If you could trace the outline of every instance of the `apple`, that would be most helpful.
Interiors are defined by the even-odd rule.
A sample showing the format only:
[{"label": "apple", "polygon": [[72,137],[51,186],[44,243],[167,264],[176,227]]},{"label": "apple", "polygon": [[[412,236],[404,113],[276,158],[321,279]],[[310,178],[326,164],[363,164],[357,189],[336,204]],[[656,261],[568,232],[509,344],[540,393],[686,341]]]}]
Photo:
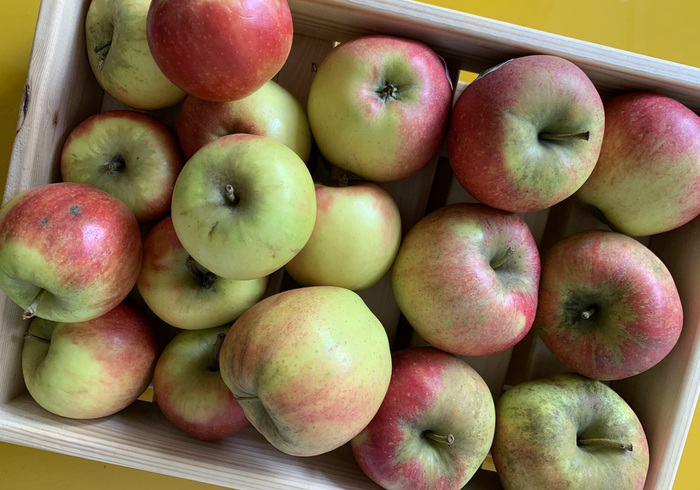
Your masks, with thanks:
[{"label": "apple", "polygon": [[615,380],[629,377],[647,370],[662,360],[676,344],[683,326],[683,311],[678,291],[673,278],[664,263],[648,248],[633,238],[613,231],[589,230],[574,234],[554,244],[543,256],[538,308],[534,323],[534,329],[551,352],[571,369],[585,376],[601,380]]},{"label": "apple", "polygon": [[466,87],[455,103],[450,120],[447,139],[448,158],[456,177],[465,190],[479,202],[500,209],[516,212],[536,211],[550,207],[574,194],[592,172],[600,152],[605,126],[603,103],[596,88],[586,74],[573,63],[561,57],[549,55],[530,55],[511,59],[484,72]]},{"label": "apple", "polygon": [[700,116],[672,98],[646,91],[636,91],[622,94],[608,99],[605,104],[606,128],[599,159],[593,172],[575,195],[579,201],[590,208],[597,217],[617,231],[633,236],[643,236],[661,233],[681,226],[700,214]]},{"label": "apple", "polygon": [[118,199],[90,184],[62,182],[42,185],[16,194],[0,208],[0,287],[10,299],[24,309],[23,318],[28,319],[36,316],[59,322],[74,322],[85,321],[102,315],[124,300],[135,284],[142,261],[142,242],[138,222],[127,206]]},{"label": "apple", "polygon": [[190,96],[185,99],[179,111],[177,122],[177,132],[179,141],[186,158],[190,158],[196,151],[207,143],[221,136],[234,133],[248,133],[271,137],[285,144],[295,151],[304,162],[309,160],[311,149],[311,133],[305,108],[301,104],[290,92],[274,81],[270,80],[253,93],[241,99],[224,102],[215,102]]},{"label": "apple", "polygon": [[288,274],[298,283],[304,286],[317,286],[321,285],[338,286],[357,291],[366,289],[377,283],[389,270],[398,251],[402,235],[400,211],[392,195],[378,184],[366,181],[347,182],[347,178],[342,178],[336,183],[316,183],[317,216],[312,234],[304,247],[285,267]]},{"label": "apple", "polygon": [[82,322],[56,322],[37,317],[31,320],[24,341],[22,353],[22,371],[26,386],[33,399],[47,411],[63,417],[75,419],[93,419],[112,415],[132,404],[144,391],[151,381],[158,354],[158,345],[154,329],[142,313],[126,302],[122,302],[101,316]]},{"label": "apple", "polygon": [[176,138],[163,123],[151,115],[131,110],[112,110],[95,114],[80,123],[71,131],[62,148],[60,163],[62,181],[89,183],[117,197],[127,205],[140,223],[147,223],[162,217],[169,213],[174,183],[185,163]]},{"label": "apple", "polygon": [[165,76],[156,63],[149,49],[146,33],[146,21],[151,0],[91,0],[85,17],[85,39],[89,64],[100,86],[111,96],[118,101],[134,109],[147,110],[161,109],[175,105],[185,97],[186,93],[175,85]]},{"label": "apple", "polygon": [[222,378],[240,404],[253,426],[278,450],[294,456],[312,456],[325,453],[347,443],[367,425],[378,410],[387,391],[391,375],[391,353],[387,335],[381,323],[356,293],[348,289],[329,286],[318,286],[290,289],[265,298],[241,315],[231,327],[225,338],[220,354],[220,370]]},{"label": "apple", "polygon": [[520,488],[597,488],[631,490],[644,488],[649,462],[649,448],[644,430],[637,416],[624,399],[603,382],[572,373],[563,373],[518,384],[502,394],[496,405],[496,427],[492,451],[493,461],[502,485],[506,490]]},{"label": "apple", "polygon": [[153,377],[153,389],[154,399],[162,413],[176,426],[193,437],[203,440],[218,440],[234,434],[250,424],[240,405],[234,398],[232,393],[224,383],[219,372],[219,352],[229,326],[222,326],[213,328],[191,331],[182,331],[170,340],[160,355],[156,364]]},{"label": "apple", "polygon": [[154,0],[149,9],[146,28],[148,44],[156,62],[165,75],[176,85],[192,96],[215,101],[227,101],[239,99],[250,95],[275,76],[285,63],[291,49],[293,34],[292,15],[286,0],[258,0],[251,2],[231,0]]},{"label": "apple", "polygon": [[428,46],[418,41],[386,35],[366,35],[343,42],[330,51],[319,65],[311,86],[307,104],[307,112],[313,136],[321,153],[332,164],[365,179],[377,182],[397,181],[414,174],[427,165],[437,153],[443,142],[452,103],[453,89],[444,61]]},{"label": "apple", "polygon": [[183,247],[199,264],[211,272],[224,278],[244,280],[264,277],[281,268],[303,248],[312,233],[316,215],[316,203],[313,178],[302,159],[290,148],[270,137],[238,133],[221,137],[204,146],[189,159],[176,181],[171,204],[173,226]]},{"label": "apple", "polygon": [[178,328],[189,330],[207,329],[229,324],[264,296],[269,282],[269,276],[248,280],[232,280],[219,277],[199,265],[185,250],[177,237],[172,223],[172,219],[169,215],[153,227],[145,236],[143,248],[143,263],[136,284],[141,297],[154,314],[167,323]]},{"label": "apple", "polygon": [[530,330],[536,314],[540,273],[540,255],[531,232],[524,220],[514,213],[496,209],[477,203],[453,203],[432,212],[416,223],[404,237],[392,269],[392,286],[397,305],[417,334],[430,345],[454,354],[469,356],[491,355],[505,351],[521,340]]},{"label": "apple", "polygon": [[366,475],[385,489],[457,490],[465,486],[482,464],[490,449],[495,432],[495,407],[490,390],[479,374],[465,361],[456,356],[431,347],[412,347],[395,351],[392,356],[393,371],[389,387],[383,402],[374,418],[350,443],[354,457]]}]

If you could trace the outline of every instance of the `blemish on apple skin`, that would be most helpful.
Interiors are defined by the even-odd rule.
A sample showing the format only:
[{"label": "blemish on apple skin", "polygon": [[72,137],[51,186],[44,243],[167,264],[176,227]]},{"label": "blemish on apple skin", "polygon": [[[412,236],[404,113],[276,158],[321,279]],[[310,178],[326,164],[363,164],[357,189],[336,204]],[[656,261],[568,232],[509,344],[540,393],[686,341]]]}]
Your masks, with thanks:
[{"label": "blemish on apple skin", "polygon": [[70,207],[69,211],[71,215],[75,216],[79,216],[81,213],[79,206],[75,205],[74,205]]},{"label": "blemish on apple skin", "polygon": [[208,233],[208,236],[211,238],[213,234],[216,227],[218,226],[219,222],[217,221],[211,228]]}]

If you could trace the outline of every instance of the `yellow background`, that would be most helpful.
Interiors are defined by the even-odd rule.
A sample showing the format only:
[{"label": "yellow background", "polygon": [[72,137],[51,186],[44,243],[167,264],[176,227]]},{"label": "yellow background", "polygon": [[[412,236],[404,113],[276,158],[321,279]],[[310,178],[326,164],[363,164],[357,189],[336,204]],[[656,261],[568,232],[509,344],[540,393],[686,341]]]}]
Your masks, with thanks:
[{"label": "yellow background", "polygon": [[[567,36],[700,67],[700,0],[589,0],[585,3],[550,0],[533,0],[526,2],[518,0],[425,0],[429,3]],[[97,488],[101,490],[136,488],[179,490],[204,490],[218,487],[91,461],[0,443],[0,487],[13,490]],[[4,0],[0,20],[0,189],[4,188],[5,175],[10,157],[19,105],[27,69],[40,0]],[[684,451],[674,488],[678,490],[700,489],[698,464],[700,460],[700,412],[694,418]]]}]

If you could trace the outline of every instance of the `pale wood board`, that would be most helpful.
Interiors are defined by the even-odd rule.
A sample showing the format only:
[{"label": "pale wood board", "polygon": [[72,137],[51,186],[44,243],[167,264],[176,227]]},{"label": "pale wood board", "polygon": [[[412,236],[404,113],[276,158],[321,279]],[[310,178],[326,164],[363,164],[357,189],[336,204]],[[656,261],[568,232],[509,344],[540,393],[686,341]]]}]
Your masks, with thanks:
[{"label": "pale wood board", "polygon": [[[274,449],[251,428],[220,442],[206,443],[189,438],[169,424],[151,403],[140,401],[120,414],[96,421],[71,421],[50,415],[32,401],[23,385],[20,363],[22,335],[26,326],[20,319],[20,309],[1,295],[0,310],[0,440],[234,488],[377,488],[360,472],[347,446],[316,458],[293,458]],[[515,56],[532,53],[558,54],[580,65],[605,96],[630,89],[650,89],[673,97],[699,112],[700,108],[700,70],[694,68],[406,0],[289,0],[295,23],[294,50],[277,80],[304,103],[317,66],[334,43],[374,31],[417,38],[430,44],[445,58],[455,81],[459,70],[477,72]],[[27,82],[27,96],[22,104],[4,200],[23,190],[57,179],[59,150],[71,129],[90,114],[121,106],[99,89],[86,61],[82,22],[89,0],[45,0],[41,6]],[[680,343],[663,362],[643,375],[611,384],[629,401],[646,427],[652,452],[647,488],[671,489],[700,388],[700,221],[679,229],[644,241],[668,263],[681,292],[686,320]],[[444,150],[419,174],[403,182],[386,185],[401,207],[405,233],[424,213],[446,203],[472,200],[451,176]],[[486,379],[495,397],[510,383],[564,370],[534,335],[510,351],[493,357],[467,359]],[[603,227],[592,216],[569,200],[547,211],[523,215],[542,249],[578,230]],[[388,277],[361,295],[382,320],[391,338],[405,326],[394,302]],[[468,488],[498,488],[497,479],[491,471],[480,471]],[[175,129],[176,107],[155,114]],[[290,286],[283,273],[275,277],[270,292]],[[335,172],[316,154],[318,172]],[[456,96],[465,86],[459,84]]]}]

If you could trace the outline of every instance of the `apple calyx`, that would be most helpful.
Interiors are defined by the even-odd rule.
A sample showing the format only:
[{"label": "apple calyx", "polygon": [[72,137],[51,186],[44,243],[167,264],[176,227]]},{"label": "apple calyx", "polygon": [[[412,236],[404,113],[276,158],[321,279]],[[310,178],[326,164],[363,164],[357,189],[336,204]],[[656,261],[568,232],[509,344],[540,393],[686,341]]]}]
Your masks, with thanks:
[{"label": "apple calyx", "polygon": [[219,358],[220,360],[220,353],[226,334],[224,333],[219,333],[213,346],[212,353],[213,355],[212,362],[209,367],[210,371],[215,372],[220,370]]},{"label": "apple calyx", "polygon": [[508,247],[508,248],[505,252],[501,257],[492,259],[490,263],[490,266],[494,269],[496,269],[502,266],[509,258],[514,252],[514,250],[512,247]]},{"label": "apple calyx", "polygon": [[36,314],[39,305],[44,294],[46,290],[41,288],[36,295],[32,301],[22,314],[22,319],[27,320],[33,318]]},{"label": "apple calyx", "polygon": [[121,153],[117,153],[104,163],[107,168],[106,173],[110,175],[114,175],[124,170],[126,166],[124,158]]},{"label": "apple calyx", "polygon": [[450,446],[454,443],[455,439],[453,434],[441,435],[437,434],[430,430],[423,431],[423,436],[433,441]]},{"label": "apple calyx", "polygon": [[540,133],[538,136],[540,139],[550,141],[565,141],[576,140],[578,139],[588,141],[590,137],[590,131],[584,131],[586,132],[574,133]]},{"label": "apple calyx", "polygon": [[201,267],[189,254],[186,260],[187,270],[191,273],[195,280],[200,286],[203,289],[212,289],[218,277],[217,275]]},{"label": "apple calyx", "polygon": [[382,102],[386,103],[397,98],[397,94],[398,88],[394,85],[387,81],[383,87],[377,90],[377,94]]},{"label": "apple calyx", "polygon": [[228,183],[225,187],[225,196],[228,201],[231,205],[235,205],[239,203],[239,198],[236,194],[233,185],[229,184]]},{"label": "apple calyx", "polygon": [[591,438],[589,439],[581,439],[577,440],[577,445],[582,446],[582,445],[606,447],[610,448],[623,449],[632,453],[633,449],[633,445],[631,443],[627,443],[620,441],[611,439],[599,438]]},{"label": "apple calyx", "polygon": [[33,334],[29,332],[26,332],[24,336],[24,340],[34,340],[50,344],[50,340]]}]

